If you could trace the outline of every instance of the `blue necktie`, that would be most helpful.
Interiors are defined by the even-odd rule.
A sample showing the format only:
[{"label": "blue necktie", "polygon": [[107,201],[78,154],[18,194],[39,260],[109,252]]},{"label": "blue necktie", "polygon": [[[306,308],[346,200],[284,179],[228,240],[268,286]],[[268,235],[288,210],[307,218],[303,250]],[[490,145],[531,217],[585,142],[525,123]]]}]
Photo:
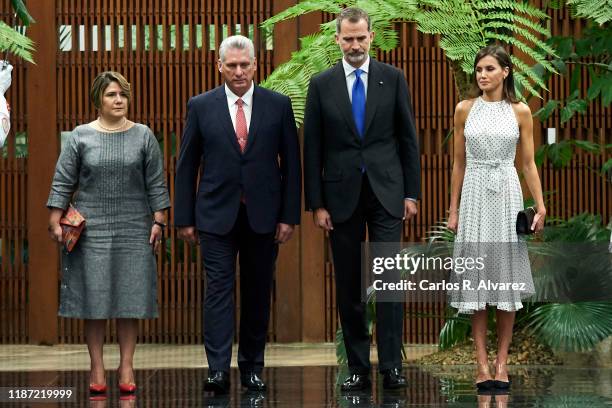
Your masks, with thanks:
[{"label": "blue necktie", "polygon": [[363,71],[360,69],[356,69],[354,72],[356,78],[352,88],[352,109],[353,115],[357,130],[361,139],[363,137],[365,121],[365,111],[366,105],[365,88],[360,76]]}]

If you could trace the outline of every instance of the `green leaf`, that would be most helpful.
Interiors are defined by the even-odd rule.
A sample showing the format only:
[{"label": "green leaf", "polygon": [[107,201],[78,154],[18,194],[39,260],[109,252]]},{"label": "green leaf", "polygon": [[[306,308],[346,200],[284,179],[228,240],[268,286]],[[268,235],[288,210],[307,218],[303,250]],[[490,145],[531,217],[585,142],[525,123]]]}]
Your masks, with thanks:
[{"label": "green leaf", "polygon": [[601,172],[602,175],[606,175],[607,173],[612,172],[612,158],[610,158],[602,165]]},{"label": "green leaf", "polygon": [[590,101],[594,100],[600,94],[602,89],[607,83],[610,79],[605,76],[599,77],[592,73],[592,83],[587,92],[587,96]]},{"label": "green leaf", "polygon": [[567,75],[568,69],[567,71],[567,66],[563,60],[561,59],[553,59],[552,61],[551,59],[551,63],[557,70],[561,75]]},{"label": "green leaf", "polygon": [[573,39],[570,37],[561,37],[557,39],[557,43],[556,47],[557,53],[561,59],[567,59],[571,55],[573,48]]},{"label": "green leaf", "polygon": [[592,52],[591,48],[592,44],[592,40],[588,38],[580,38],[582,39],[577,39],[575,42],[575,51],[578,57],[586,57],[590,56]]},{"label": "green leaf", "polygon": [[2,21],[0,21],[0,52],[4,52],[7,51],[29,62],[34,63],[32,52],[34,49],[34,44],[29,38],[17,32]]},{"label": "green leaf", "polygon": [[277,23],[283,21],[313,12],[320,11],[335,14],[339,13],[343,7],[339,2],[331,0],[306,0],[286,9],[272,17],[264,21],[261,25],[262,28],[272,28]]},{"label": "green leaf", "polygon": [[601,147],[599,144],[592,142],[584,140],[573,140],[573,141],[575,145],[583,150],[594,153],[599,153]]},{"label": "green leaf", "polygon": [[529,325],[540,340],[556,350],[573,351],[586,351],[590,350],[603,340],[612,335],[612,302],[578,302],[559,304],[555,303],[541,305],[532,312]]},{"label": "green leaf", "polygon": [[457,314],[453,317],[447,319],[440,333],[439,340],[439,348],[442,350],[448,349],[457,344],[467,340],[471,327],[471,322],[469,318]]},{"label": "green leaf", "polygon": [[551,99],[540,109],[536,112],[535,111],[534,116],[538,117],[540,120],[544,121],[548,119],[557,108],[559,106],[560,102],[557,100],[553,100]]},{"label": "green leaf", "polygon": [[594,0],[567,0],[567,4],[572,7],[572,9],[574,16],[583,18],[592,19],[601,25],[607,23],[608,21],[612,21],[612,3],[608,1]]},{"label": "green leaf", "polygon": [[29,13],[25,5],[23,0],[11,0],[12,6],[24,26],[28,26],[33,23],[35,23],[35,21]]},{"label": "green leaf", "polygon": [[536,166],[541,167],[547,155],[547,150],[548,152],[549,145],[545,144],[539,147],[536,152],[534,160],[535,160]]},{"label": "green leaf", "polygon": [[574,67],[574,68],[571,75],[570,84],[570,93],[575,93],[573,92],[579,91],[579,85],[581,78],[581,71],[580,67]]},{"label": "green leaf", "polygon": [[[588,104],[586,100],[580,99],[571,99],[561,111],[561,123],[564,123],[571,119],[572,116],[577,112],[583,113],[586,111]],[[572,96],[576,97],[574,96],[579,92],[577,89]]]},{"label": "green leaf", "polygon": [[604,107],[608,107],[612,101],[612,85],[608,81],[603,89],[602,87],[602,103]]},{"label": "green leaf", "polygon": [[560,168],[566,166],[571,160],[573,152],[572,144],[566,141],[562,141],[560,142],[554,143],[548,146],[548,150],[547,154],[552,163],[555,168]]}]

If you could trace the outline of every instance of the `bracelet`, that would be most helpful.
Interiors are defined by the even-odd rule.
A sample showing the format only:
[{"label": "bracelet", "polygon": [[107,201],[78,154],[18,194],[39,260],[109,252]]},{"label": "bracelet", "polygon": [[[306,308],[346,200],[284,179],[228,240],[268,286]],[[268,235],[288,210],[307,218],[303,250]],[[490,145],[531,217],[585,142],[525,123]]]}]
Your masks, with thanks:
[{"label": "bracelet", "polygon": [[161,227],[162,229],[166,228],[166,224],[158,221],[156,220],[154,220],[153,223],[153,225],[157,225]]}]

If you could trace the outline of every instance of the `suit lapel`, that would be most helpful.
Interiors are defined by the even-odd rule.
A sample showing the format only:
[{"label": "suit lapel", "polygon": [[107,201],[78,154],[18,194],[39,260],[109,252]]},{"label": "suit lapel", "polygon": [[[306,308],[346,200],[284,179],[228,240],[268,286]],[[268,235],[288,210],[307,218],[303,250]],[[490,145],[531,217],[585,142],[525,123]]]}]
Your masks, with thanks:
[{"label": "suit lapel", "polygon": [[[334,68],[334,72],[329,85],[333,95],[335,95],[334,100],[338,107],[342,115],[352,131],[353,134],[357,140],[360,140],[356,127],[353,116],[351,103],[349,97],[344,69],[341,60]],[[366,107],[366,113],[367,111],[367,105]]]},{"label": "suit lapel", "polygon": [[225,91],[225,85],[223,85],[218,88],[218,90],[215,97],[219,100],[220,106],[220,117],[219,119],[225,131],[226,136],[230,138],[230,142],[234,147],[239,154],[240,152],[240,148],[232,122],[228,106],[227,97]]},{"label": "suit lapel", "polygon": [[383,95],[383,90],[384,84],[378,64],[379,63],[372,58],[370,58],[370,62],[368,76],[368,84],[366,102],[366,118],[364,128],[364,139],[367,134],[368,129],[372,122],[376,112],[377,107]]},{"label": "suit lapel", "polygon": [[254,86],[251,110],[251,116],[247,140],[247,145],[245,149],[245,154],[249,151],[254,141],[257,131],[259,125],[264,114],[265,108],[265,104],[262,99],[262,95],[261,91],[258,86]]}]

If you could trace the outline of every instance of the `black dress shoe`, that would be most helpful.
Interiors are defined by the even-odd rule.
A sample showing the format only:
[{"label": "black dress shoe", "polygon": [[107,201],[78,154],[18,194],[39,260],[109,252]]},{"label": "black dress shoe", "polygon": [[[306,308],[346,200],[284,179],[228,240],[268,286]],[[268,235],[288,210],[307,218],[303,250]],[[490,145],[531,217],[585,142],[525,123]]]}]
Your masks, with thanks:
[{"label": "black dress shoe", "polygon": [[402,374],[401,370],[398,368],[395,368],[387,370],[383,373],[383,385],[384,389],[398,389],[407,387],[407,380]]},{"label": "black dress shoe", "polygon": [[342,383],[341,388],[342,391],[359,391],[364,390],[372,386],[369,378],[367,374],[352,374]]},{"label": "black dress shoe", "polygon": [[266,385],[256,372],[249,372],[241,376],[241,382],[243,387],[245,387],[250,391],[266,391]]},{"label": "black dress shoe", "polygon": [[215,392],[217,394],[226,394],[229,392],[230,384],[229,375],[227,372],[214,370],[210,370],[209,374],[204,386],[204,390],[209,391]]}]

